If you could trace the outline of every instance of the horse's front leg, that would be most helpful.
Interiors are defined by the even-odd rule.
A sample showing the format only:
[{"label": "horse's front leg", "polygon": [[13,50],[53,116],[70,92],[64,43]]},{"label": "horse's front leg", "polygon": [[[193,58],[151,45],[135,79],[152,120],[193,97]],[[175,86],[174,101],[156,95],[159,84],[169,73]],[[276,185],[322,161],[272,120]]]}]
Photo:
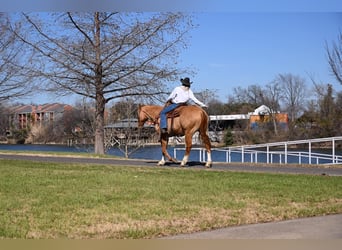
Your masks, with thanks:
[{"label": "horse's front leg", "polygon": [[159,161],[157,165],[160,166],[166,165],[165,164],[165,156],[169,161],[176,162],[177,162],[177,160],[171,157],[168,152],[167,150],[168,140],[168,136],[166,135],[162,135],[161,138],[162,157],[160,161]]},{"label": "horse's front leg", "polygon": [[162,166],[165,165],[165,159],[163,154],[161,159],[157,164],[158,166]]}]

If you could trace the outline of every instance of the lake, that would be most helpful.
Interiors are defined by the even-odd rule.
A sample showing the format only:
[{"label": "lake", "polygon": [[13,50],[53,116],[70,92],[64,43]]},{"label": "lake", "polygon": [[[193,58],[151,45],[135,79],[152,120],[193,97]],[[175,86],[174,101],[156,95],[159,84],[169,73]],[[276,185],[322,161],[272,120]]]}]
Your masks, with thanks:
[{"label": "lake", "polygon": [[[27,144],[0,144],[0,150],[26,151],[59,152],[86,152],[93,153],[94,149],[93,146],[74,146],[70,147],[65,145],[49,145]],[[146,146],[140,148],[129,155],[129,158],[134,159],[160,160],[162,155],[160,146]],[[255,162],[257,156],[257,162],[267,162],[267,156],[265,152],[259,152],[253,155],[246,153],[244,155],[244,162]],[[215,162],[226,162],[228,158],[228,153],[219,149],[213,149],[212,154],[212,160]],[[184,146],[169,146],[168,151],[171,156],[174,156],[174,151],[176,148],[176,159],[181,160],[184,155]],[[190,154],[189,161],[203,161],[199,154],[201,154],[196,145]],[[109,149],[107,154],[115,156],[124,157],[125,153],[118,148],[116,147]],[[241,152],[231,152],[230,157],[230,162],[241,162],[242,158]],[[284,162],[284,155],[276,154],[270,156],[269,161],[276,163]],[[287,158],[287,163],[299,163],[299,158],[298,156],[288,155]],[[318,159],[312,156],[312,163],[331,163],[331,159]],[[332,153],[328,150],[319,149],[314,152],[329,154]],[[308,157],[301,157],[300,163],[308,163],[309,161]],[[341,150],[335,153],[341,155]],[[306,152],[305,148],[300,151]]]}]

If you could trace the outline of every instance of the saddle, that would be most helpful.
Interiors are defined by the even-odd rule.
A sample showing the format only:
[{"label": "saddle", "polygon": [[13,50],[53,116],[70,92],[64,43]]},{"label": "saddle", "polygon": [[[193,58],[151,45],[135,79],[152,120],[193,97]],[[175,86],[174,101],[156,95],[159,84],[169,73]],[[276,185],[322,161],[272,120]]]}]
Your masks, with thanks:
[{"label": "saddle", "polygon": [[[180,103],[177,108],[167,113],[167,118],[174,118],[180,116],[181,111],[184,106],[188,106],[188,104],[186,103]],[[166,106],[170,105],[170,102],[168,102],[167,101]]]},{"label": "saddle", "polygon": [[[183,104],[179,104],[179,106],[175,109],[167,113],[167,119],[171,119],[171,125],[170,130],[172,133],[173,129],[174,118],[179,117],[184,106],[188,106],[188,104],[186,103],[181,103]],[[165,105],[169,105],[170,104],[169,102]]]},{"label": "saddle", "polygon": [[187,106],[187,105],[185,102],[184,104],[180,104],[177,108],[167,113],[167,118],[172,118],[179,117],[181,112],[182,107]]}]

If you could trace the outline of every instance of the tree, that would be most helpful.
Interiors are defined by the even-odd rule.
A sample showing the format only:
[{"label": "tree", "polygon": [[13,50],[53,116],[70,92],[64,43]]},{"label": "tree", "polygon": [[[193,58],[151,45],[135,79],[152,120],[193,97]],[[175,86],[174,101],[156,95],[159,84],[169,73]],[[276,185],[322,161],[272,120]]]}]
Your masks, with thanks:
[{"label": "tree", "polygon": [[[30,61],[23,61],[22,56],[24,52],[24,49],[22,45],[16,38],[13,33],[9,30],[10,24],[8,18],[4,13],[0,13],[0,102],[2,101],[29,95],[33,88],[29,84],[29,74],[27,74],[27,71],[23,70],[22,65],[28,64]],[[16,27],[17,30],[21,27]]]},{"label": "tree", "polygon": [[340,123],[341,119],[340,114],[341,114],[341,110],[339,106],[341,103],[341,94],[338,94],[335,102],[335,97],[334,90],[331,84],[324,84],[315,82],[312,77],[315,94],[317,95],[316,99],[312,105],[311,109],[307,112],[306,117],[309,117],[313,126],[310,129],[310,135],[313,137],[327,137],[340,135]]},{"label": "tree", "polygon": [[254,105],[255,107],[259,106],[263,104],[262,95],[263,91],[261,87],[259,85],[253,84],[254,85],[250,85],[246,88],[238,87],[233,89],[234,95],[234,96],[230,98],[234,100],[234,102],[243,103],[248,103]]},{"label": "tree", "polygon": [[276,118],[276,114],[280,109],[280,101],[281,101],[283,97],[283,93],[279,82],[275,81],[271,83],[267,84],[261,93],[261,97],[262,103],[263,103],[271,110],[268,114],[273,124],[274,133],[277,137],[278,131]]},{"label": "tree", "polygon": [[74,106],[71,110],[66,110],[63,115],[64,127],[64,133],[68,138],[73,140],[73,143],[77,144],[81,144],[81,146],[85,146],[85,144],[89,144],[93,141],[94,129],[94,119],[95,113],[94,106],[92,102],[86,102],[85,98],[82,100],[77,100]]},{"label": "tree", "polygon": [[330,48],[327,44],[326,46],[326,50],[328,58],[328,62],[331,70],[337,81],[341,84],[342,84],[342,33],[340,33],[338,37],[337,42],[333,42],[332,46]]},{"label": "tree", "polygon": [[193,26],[191,22],[191,17],[180,13],[156,13],[152,14],[140,13],[96,13],[72,13],[47,15],[39,13],[37,17],[23,13],[26,27],[14,33],[25,43],[30,46],[36,64],[31,67],[32,75],[44,82],[46,89],[63,94],[72,93],[93,99],[95,103],[95,154],[104,154],[104,117],[105,105],[110,101],[116,99],[135,96],[136,99],[142,96],[154,99],[166,92],[165,82],[178,79],[180,75],[185,73],[177,67],[177,59],[180,49],[186,47],[186,35]]},{"label": "tree", "polygon": [[279,83],[283,92],[282,95],[282,100],[289,115],[291,121],[293,124],[300,114],[301,111],[303,111],[307,94],[307,90],[304,79],[298,76],[295,76],[291,74],[279,74],[274,81]]},{"label": "tree", "polygon": [[6,137],[6,134],[8,130],[9,126],[9,115],[8,117],[9,112],[9,108],[6,106],[0,103],[0,141],[5,141]]},{"label": "tree", "polygon": [[336,116],[335,109],[335,104],[333,94],[333,89],[331,84],[328,84],[326,90],[326,94],[325,94],[320,102],[320,121],[321,135],[325,137],[328,136],[334,136],[334,128],[335,126],[334,121]]},{"label": "tree", "polygon": [[[117,123],[122,125],[115,127],[115,123],[113,124],[114,126],[112,129],[109,129],[109,134],[106,130],[107,135],[106,139],[114,140],[117,147],[125,156],[127,158],[133,153],[143,146],[143,141],[141,137],[141,130],[137,126],[137,121],[135,121],[138,116],[138,106],[133,99],[124,98],[127,100],[122,100],[114,105],[111,110],[119,118]],[[106,148],[109,149],[112,145],[108,144]],[[155,133],[154,129],[150,129],[154,132]]]}]

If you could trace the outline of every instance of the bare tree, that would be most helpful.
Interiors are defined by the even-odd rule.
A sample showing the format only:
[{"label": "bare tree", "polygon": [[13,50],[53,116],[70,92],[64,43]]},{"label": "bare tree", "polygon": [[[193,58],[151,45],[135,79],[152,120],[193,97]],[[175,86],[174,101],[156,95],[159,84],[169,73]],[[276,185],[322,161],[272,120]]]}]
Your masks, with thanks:
[{"label": "bare tree", "polygon": [[300,114],[300,113],[304,108],[305,102],[308,96],[308,94],[304,79],[298,76],[295,76],[291,74],[279,74],[274,81],[279,83],[283,91],[282,99],[285,105],[285,108],[288,112],[291,122],[294,123],[296,119]]},{"label": "bare tree", "polygon": [[9,118],[8,113],[9,115],[9,110],[8,106],[4,105],[5,104],[0,103],[0,141],[5,141],[6,139],[6,134],[9,127]]},{"label": "bare tree", "polygon": [[259,106],[263,104],[263,101],[261,97],[262,95],[263,90],[262,89],[259,85],[254,84],[248,86],[246,90],[246,88],[238,87],[233,89],[234,95],[232,98],[235,102],[244,103],[248,103],[254,105],[255,107]]},{"label": "bare tree", "polygon": [[33,75],[45,80],[45,89],[64,94],[73,93],[95,100],[95,153],[104,155],[104,117],[105,105],[111,100],[129,96],[155,98],[166,92],[166,81],[179,79],[180,74],[185,73],[178,68],[177,61],[180,49],[186,46],[186,36],[189,30],[193,27],[190,16],[179,13],[96,13],[72,13],[47,15],[41,13],[37,16],[23,14],[27,27],[14,33],[31,48],[37,62],[31,70]]},{"label": "bare tree", "polygon": [[273,123],[274,133],[277,137],[278,131],[276,118],[276,114],[280,109],[280,103],[283,97],[283,93],[279,82],[275,81],[271,83],[267,84],[261,93],[261,97],[262,103],[264,103],[270,110],[269,115],[272,122]]},{"label": "bare tree", "polygon": [[25,61],[21,58],[24,52],[23,44],[19,42],[9,28],[10,24],[9,20],[6,14],[0,12],[0,101],[7,100],[20,97],[25,95],[29,95],[33,88],[29,84],[29,76],[26,71],[21,66],[30,62]]},{"label": "bare tree", "polygon": [[320,132],[321,136],[334,136],[335,121],[337,117],[336,116],[336,108],[333,93],[333,88],[331,84],[327,84],[326,89],[326,93],[320,101],[319,100],[320,105],[319,122],[321,130]]},{"label": "bare tree", "polygon": [[333,42],[332,46],[330,48],[327,44],[326,46],[326,50],[328,58],[328,62],[331,70],[333,74],[339,83],[342,84],[342,33],[340,33],[338,37],[337,42]]}]

